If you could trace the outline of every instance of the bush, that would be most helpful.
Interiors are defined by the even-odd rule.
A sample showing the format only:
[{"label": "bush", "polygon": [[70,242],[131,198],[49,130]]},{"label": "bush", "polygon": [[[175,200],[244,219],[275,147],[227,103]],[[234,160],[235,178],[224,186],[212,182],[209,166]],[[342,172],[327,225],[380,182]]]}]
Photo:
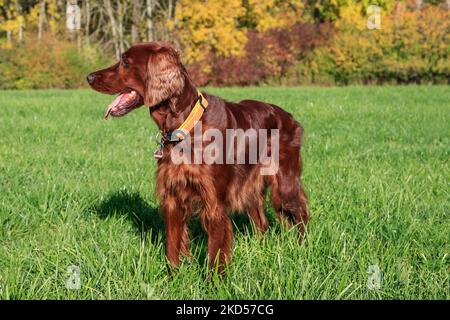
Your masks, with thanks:
[{"label": "bush", "polygon": [[420,10],[416,10],[399,3],[392,12],[383,12],[381,29],[370,30],[365,27],[366,18],[357,14],[351,14],[360,10],[345,11],[341,14],[341,18],[336,25],[337,29],[335,35],[327,46],[316,49],[311,59],[298,62],[297,68],[303,69],[307,66],[313,66],[309,73],[313,73],[316,77],[331,78],[336,84],[344,84],[359,83],[363,84],[378,83],[450,83],[450,48],[448,34],[450,27],[450,10],[444,7],[434,6],[427,6]]},{"label": "bush", "polygon": [[210,53],[202,64],[197,63],[190,66],[188,68],[195,82],[201,85],[209,84],[214,85],[254,85],[276,81],[286,74],[295,63],[309,53],[317,46],[322,45],[326,40],[330,34],[331,28],[329,24],[298,23],[289,28],[270,30],[266,32],[248,31],[247,36],[248,40],[245,49],[245,54],[242,56],[233,56],[225,57],[221,55]]},{"label": "bush", "polygon": [[57,41],[50,39],[45,39],[40,42],[30,39],[23,44],[16,45],[12,48],[4,46],[0,49],[0,89],[24,89],[61,88],[61,89],[82,87],[86,85],[85,80],[86,74],[111,63],[110,59],[101,55],[96,47],[89,46],[85,46],[80,50],[72,43],[64,41]]},{"label": "bush", "polygon": [[[245,44],[239,54],[233,54],[237,42],[232,45],[226,41],[229,30],[236,22],[227,20],[230,25],[223,30],[216,30],[220,24],[217,20],[213,27],[203,27],[205,34],[199,33],[190,46],[184,43],[182,57],[188,61],[187,67],[194,81],[199,85],[216,85],[220,86],[274,84],[290,85],[307,84],[371,84],[394,83],[450,83],[450,44],[448,32],[450,28],[450,11],[443,5],[425,5],[418,11],[415,1],[396,2],[382,0],[378,2],[393,4],[383,7],[380,30],[369,30],[366,25],[365,7],[362,2],[350,1],[342,5],[334,23],[302,22],[278,25],[276,29],[239,28],[239,37],[245,35]],[[0,89],[69,88],[85,87],[85,74],[113,63],[112,53],[108,54],[96,46],[84,46],[80,51],[73,43],[63,40],[45,39],[39,42],[28,37],[25,43],[12,46],[0,43]],[[203,54],[194,54],[198,61],[191,58],[193,46]],[[213,47],[208,41],[203,43],[199,39],[210,39],[215,38]],[[174,33],[174,37],[182,42],[187,40]],[[203,12],[196,20],[204,16],[209,17],[208,12]],[[216,10],[220,10],[220,2],[216,2]],[[187,25],[193,21],[187,20]]]}]

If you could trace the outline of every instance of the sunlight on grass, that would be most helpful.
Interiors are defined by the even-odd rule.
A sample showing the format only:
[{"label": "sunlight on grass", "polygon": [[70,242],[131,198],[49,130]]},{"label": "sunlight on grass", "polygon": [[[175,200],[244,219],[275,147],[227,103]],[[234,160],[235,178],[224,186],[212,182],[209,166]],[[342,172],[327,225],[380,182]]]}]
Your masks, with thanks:
[{"label": "sunlight on grass", "polygon": [[[157,129],[144,107],[121,119],[102,121],[102,113],[110,98],[90,91],[0,91],[0,227],[0,298],[13,299],[189,299],[193,298],[250,299],[449,299],[449,223],[450,90],[446,87],[403,87],[293,88],[208,88],[207,91],[234,101],[251,98],[278,104],[293,114],[305,126],[304,153],[304,181],[309,197],[312,216],[306,241],[299,248],[295,231],[281,229],[270,206],[266,206],[272,227],[264,237],[257,237],[245,216],[234,216],[235,232],[234,255],[225,279],[214,286],[208,279],[206,264],[206,238],[196,220],[191,227],[193,259],[183,261],[178,272],[168,273],[164,254],[164,227],[155,195],[155,161],[152,156]],[[380,290],[367,290],[368,267],[372,265],[379,266],[381,273]],[[70,265],[80,266],[81,290],[70,290],[66,286]]]}]

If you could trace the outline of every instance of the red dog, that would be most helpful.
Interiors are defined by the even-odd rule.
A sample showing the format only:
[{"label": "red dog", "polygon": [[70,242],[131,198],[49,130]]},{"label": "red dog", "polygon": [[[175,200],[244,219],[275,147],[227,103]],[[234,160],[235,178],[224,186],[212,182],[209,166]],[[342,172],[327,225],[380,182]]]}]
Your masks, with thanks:
[{"label": "red dog", "polygon": [[[266,190],[271,187],[271,201],[280,219],[299,225],[301,236],[308,219],[307,200],[300,178],[302,167],[300,152],[303,129],[290,114],[275,105],[252,100],[245,100],[238,103],[227,102],[218,97],[207,94],[200,94],[181,63],[177,52],[167,44],[154,42],[132,46],[115,65],[88,75],[87,80],[93,89],[106,94],[121,94],[108,108],[105,116],[121,116],[145,104],[149,107],[151,116],[156,122],[164,137],[161,150],[158,151],[157,192],[161,202],[166,228],[166,255],[172,266],[180,264],[180,254],[190,256],[187,224],[194,211],[198,212],[202,224],[208,235],[208,249],[210,266],[218,265],[220,272],[230,259],[233,236],[232,224],[227,214],[234,211],[248,212],[258,230],[265,232],[269,226],[264,212],[263,201]],[[279,169],[271,175],[261,175],[263,164],[246,162],[241,164],[220,162],[207,164],[174,163],[170,154],[179,143],[167,135],[187,122],[191,121],[184,130],[178,130],[178,138],[183,139],[200,117],[203,131],[213,128],[226,135],[226,129],[279,130],[278,150]],[[246,148],[250,144],[252,137],[247,137]],[[268,148],[270,154],[274,148],[271,144]],[[233,141],[232,148],[237,148]]]}]

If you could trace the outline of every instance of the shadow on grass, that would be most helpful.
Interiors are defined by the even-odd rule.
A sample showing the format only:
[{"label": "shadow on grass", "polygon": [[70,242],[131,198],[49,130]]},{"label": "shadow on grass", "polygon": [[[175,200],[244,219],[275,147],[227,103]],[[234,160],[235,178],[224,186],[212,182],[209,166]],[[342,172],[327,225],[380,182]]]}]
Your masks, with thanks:
[{"label": "shadow on grass", "polygon": [[149,231],[151,235],[151,242],[156,243],[165,239],[164,223],[158,207],[145,201],[137,192],[130,193],[129,191],[121,190],[111,194],[104,200],[94,207],[94,211],[102,218],[105,218],[113,216],[125,216],[133,225],[136,231],[140,233],[141,237],[145,237]]},{"label": "shadow on grass", "polygon": [[[163,219],[159,209],[156,205],[146,202],[139,193],[125,190],[119,190],[109,195],[105,200],[94,206],[94,210],[101,218],[105,218],[115,216],[125,216],[132,224],[143,239],[150,232],[152,243],[156,244],[161,242],[165,242],[165,227]],[[206,259],[207,245],[207,236],[202,227],[198,217],[194,217],[189,223],[189,227],[191,242],[191,250],[199,252],[200,259]],[[234,213],[230,217],[234,226],[234,233],[244,235],[255,235],[256,232],[247,214],[243,214]],[[274,221],[273,216],[268,215],[269,221],[269,225],[273,226]]]}]

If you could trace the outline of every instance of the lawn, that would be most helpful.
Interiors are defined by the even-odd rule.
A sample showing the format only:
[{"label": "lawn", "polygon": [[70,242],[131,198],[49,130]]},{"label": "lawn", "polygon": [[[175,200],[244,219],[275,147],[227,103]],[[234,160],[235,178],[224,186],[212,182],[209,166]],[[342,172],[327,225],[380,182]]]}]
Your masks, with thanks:
[{"label": "lawn", "polygon": [[[272,228],[262,237],[258,236],[245,215],[233,215],[235,238],[233,259],[224,280],[209,279],[206,264],[206,238],[196,220],[191,229],[193,258],[184,262],[176,272],[168,272],[164,252],[164,229],[155,192],[155,161],[152,156],[157,129],[144,107],[123,118],[104,121],[101,116],[111,98],[88,90],[58,91],[0,91],[0,298],[9,299],[310,299],[449,299],[450,207],[450,89],[444,86],[403,87],[291,88],[209,88],[205,90],[233,101],[250,98],[276,103],[292,113],[305,127],[303,180],[309,196],[312,218],[307,229],[307,240],[299,247],[296,240],[296,230],[281,229],[270,206],[265,206]],[[80,268],[81,287],[77,291],[66,286],[73,280],[73,266]],[[372,271],[380,270],[378,279]]]}]

